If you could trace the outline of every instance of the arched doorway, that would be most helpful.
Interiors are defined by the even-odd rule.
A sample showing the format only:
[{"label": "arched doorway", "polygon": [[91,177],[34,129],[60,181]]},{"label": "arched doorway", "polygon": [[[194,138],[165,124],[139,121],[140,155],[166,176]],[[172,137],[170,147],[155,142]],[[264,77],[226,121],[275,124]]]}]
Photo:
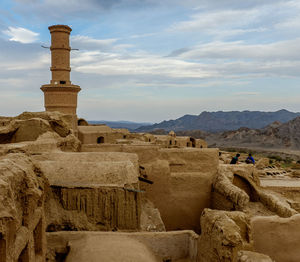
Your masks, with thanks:
[{"label": "arched doorway", "polygon": [[195,139],[191,137],[190,139],[192,146],[192,147],[196,147],[196,140]]},{"label": "arched doorway", "polygon": [[249,197],[251,202],[258,202],[258,195],[256,191],[250,183],[244,178],[236,174],[234,174],[233,184],[241,189],[247,193]]},{"label": "arched doorway", "polygon": [[78,118],[78,126],[88,126],[89,125],[87,121],[84,119],[80,118],[79,120]]}]

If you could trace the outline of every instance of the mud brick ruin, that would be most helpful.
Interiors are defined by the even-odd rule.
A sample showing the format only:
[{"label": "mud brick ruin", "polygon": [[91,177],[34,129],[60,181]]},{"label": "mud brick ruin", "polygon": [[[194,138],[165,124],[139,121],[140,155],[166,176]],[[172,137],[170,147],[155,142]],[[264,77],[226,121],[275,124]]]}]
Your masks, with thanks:
[{"label": "mud brick ruin", "polygon": [[224,152],[220,157],[218,148],[207,148],[205,141],[188,137],[177,137],[173,131],[164,136],[141,133],[131,133],[125,129],[113,129],[105,125],[92,125],[76,115],[77,97],[80,87],[70,82],[70,53],[69,36],[72,28],[64,25],[49,26],[51,35],[52,79],[50,83],[41,87],[45,100],[45,112],[25,112],[17,117],[0,117],[0,262],[63,262],[126,261],[137,262],[179,262],[190,261],[217,262],[266,262],[270,261],[285,262],[300,262],[300,184],[298,180],[290,186],[274,185],[265,176],[267,164],[263,158],[256,166],[243,164],[229,166],[230,155]]}]

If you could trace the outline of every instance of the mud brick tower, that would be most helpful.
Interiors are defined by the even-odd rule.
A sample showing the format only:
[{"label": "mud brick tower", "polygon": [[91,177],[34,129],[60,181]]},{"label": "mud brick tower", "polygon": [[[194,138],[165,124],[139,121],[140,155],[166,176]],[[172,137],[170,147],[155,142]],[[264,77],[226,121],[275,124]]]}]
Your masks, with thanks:
[{"label": "mud brick tower", "polygon": [[44,93],[44,103],[46,111],[58,111],[65,114],[72,115],[76,116],[77,102],[77,98],[78,92],[82,89],[77,85],[73,85],[70,80],[70,53],[71,49],[69,43],[69,35],[72,30],[69,26],[63,25],[53,25],[48,28],[51,34],[51,65],[52,79],[50,82],[50,84],[42,85],[41,89]]}]

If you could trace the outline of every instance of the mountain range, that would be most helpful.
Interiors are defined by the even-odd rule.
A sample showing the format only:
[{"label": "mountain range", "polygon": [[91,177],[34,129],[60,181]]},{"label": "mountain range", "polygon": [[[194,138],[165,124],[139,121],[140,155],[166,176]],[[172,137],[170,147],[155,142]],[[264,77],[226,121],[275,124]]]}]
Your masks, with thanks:
[{"label": "mountain range", "polygon": [[242,127],[245,127],[253,129],[259,129],[271,124],[276,121],[283,123],[285,123],[299,116],[300,116],[300,113],[295,113],[287,110],[283,109],[275,112],[249,111],[232,111],[226,112],[222,111],[214,112],[207,112],[205,111],[198,115],[185,115],[177,119],[173,120],[164,121],[156,124],[138,127],[135,131],[138,132],[149,132],[153,131],[157,129],[163,129],[166,131],[170,131],[172,130],[176,132],[180,131],[195,130],[200,130],[210,132],[221,132],[225,131],[236,130]]},{"label": "mountain range", "polygon": [[211,133],[198,130],[190,131],[181,131],[177,132],[177,135],[186,135],[204,139],[210,147],[231,148],[229,147],[238,148],[249,148],[272,149],[279,149],[300,150],[300,117],[296,117],[296,118],[285,123],[281,123],[277,121],[263,128],[259,129],[252,129],[243,127],[233,131],[228,131],[217,133]]},{"label": "mountain range", "polygon": [[131,131],[133,131],[138,128],[142,126],[152,125],[152,123],[143,122],[141,123],[129,121],[110,121],[100,120],[94,121],[92,120],[87,122],[90,124],[104,124],[112,128],[125,128]]}]

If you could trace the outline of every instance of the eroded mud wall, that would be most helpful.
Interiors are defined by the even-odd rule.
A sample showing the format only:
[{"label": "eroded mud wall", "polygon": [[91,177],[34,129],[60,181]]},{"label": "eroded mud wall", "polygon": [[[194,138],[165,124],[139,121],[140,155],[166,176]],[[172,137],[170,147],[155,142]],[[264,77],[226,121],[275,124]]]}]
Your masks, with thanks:
[{"label": "eroded mud wall", "polygon": [[33,157],[36,163],[44,173],[51,185],[51,191],[47,198],[46,204],[47,228],[48,231],[68,230],[138,230],[140,223],[140,200],[138,182],[138,158],[136,154],[116,153],[69,153],[61,152],[38,155]]},{"label": "eroded mud wall", "polygon": [[138,230],[140,222],[140,198],[139,193],[126,190],[119,188],[101,187],[103,188],[73,188],[57,187],[52,187],[52,193],[48,196],[46,204],[47,231],[72,230]]},{"label": "eroded mud wall", "polygon": [[44,206],[44,188],[47,184],[46,180],[39,171],[25,154],[10,154],[0,160],[0,262],[13,262],[17,261],[28,262],[40,262],[45,261],[46,245],[45,227]]}]

